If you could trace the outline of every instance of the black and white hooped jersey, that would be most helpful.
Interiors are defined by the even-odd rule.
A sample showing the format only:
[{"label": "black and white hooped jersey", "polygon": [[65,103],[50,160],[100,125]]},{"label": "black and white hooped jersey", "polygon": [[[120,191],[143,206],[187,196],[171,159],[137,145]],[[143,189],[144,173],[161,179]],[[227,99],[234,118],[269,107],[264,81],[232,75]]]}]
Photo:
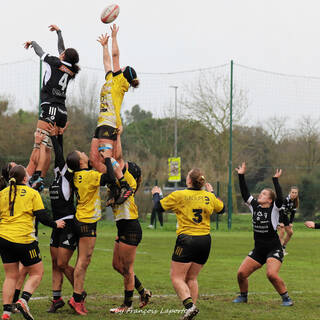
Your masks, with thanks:
[{"label": "black and white hooped jersey", "polygon": [[54,170],[55,178],[49,189],[51,204],[53,215],[53,219],[56,220],[75,214],[76,210],[75,211],[73,192],[69,182],[65,175],[67,172],[67,167],[66,163],[61,172],[57,166]]},{"label": "black and white hooped jersey", "polygon": [[71,63],[66,62],[61,60],[57,57],[45,53],[41,58],[44,62],[45,73],[44,74],[42,87],[40,95],[41,104],[48,103],[52,103],[65,104],[66,95],[67,87],[69,82],[74,76],[74,70]]},{"label": "black and white hooped jersey", "polygon": [[290,195],[289,195],[284,199],[282,208],[281,209],[283,214],[286,214],[288,217],[290,214],[289,222],[292,223],[293,223],[294,218],[297,210],[294,202],[295,201],[290,198]]},{"label": "black and white hooped jersey", "polygon": [[252,214],[252,220],[254,235],[254,240],[265,238],[271,238],[278,239],[277,227],[279,220],[279,212],[282,208],[278,208],[275,202],[272,203],[271,207],[265,208],[261,207],[257,200],[250,196],[245,204],[249,207]]}]

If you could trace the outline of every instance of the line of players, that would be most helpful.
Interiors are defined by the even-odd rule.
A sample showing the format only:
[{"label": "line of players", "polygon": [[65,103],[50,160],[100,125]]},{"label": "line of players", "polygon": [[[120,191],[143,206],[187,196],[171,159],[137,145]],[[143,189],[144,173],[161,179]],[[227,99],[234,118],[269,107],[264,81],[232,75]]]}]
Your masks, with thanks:
[{"label": "line of players", "polygon": [[[28,319],[33,319],[28,306],[28,301],[41,280],[43,269],[39,250],[34,232],[34,218],[53,228],[50,247],[53,269],[53,302],[48,312],[54,312],[65,305],[60,293],[64,274],[75,290],[68,304],[79,314],[86,316],[84,278],[95,246],[97,221],[101,218],[101,211],[99,191],[100,186],[107,185],[110,191],[108,205],[112,205],[118,232],[114,249],[113,266],[124,278],[125,295],[123,305],[109,310],[113,313],[129,312],[132,307],[133,289],[137,289],[140,295],[140,307],[144,307],[149,301],[152,294],[142,286],[133,269],[137,247],[142,237],[134,195],[141,181],[141,170],[135,163],[125,163],[122,157],[120,136],[122,132],[120,110],[123,98],[130,86],[137,87],[139,82],[133,68],[120,69],[117,38],[118,28],[115,24],[111,27],[112,47],[112,61],[108,47],[109,35],[102,35],[97,39],[103,48],[103,61],[107,80],[102,87],[98,125],[91,143],[90,160],[86,154],[77,150],[70,153],[65,162],[63,154],[63,134],[67,125],[67,115],[64,102],[68,83],[77,74],[79,57],[74,49],[65,49],[61,31],[56,25],[50,25],[50,31],[57,31],[59,58],[50,56],[34,41],[25,42],[26,49],[31,45],[47,66],[41,96],[41,112],[35,135],[35,144],[27,169],[10,162],[4,173],[10,185],[0,193],[0,209],[2,220],[0,224],[0,251],[6,274],[3,293],[4,314],[1,319],[9,319],[14,305]],[[160,199],[160,188],[155,187],[152,191],[155,209],[159,211],[172,210],[177,214],[178,225],[177,232],[178,237],[172,258],[171,271],[172,284],[186,309],[183,319],[193,319],[199,311],[195,304],[198,296],[197,276],[208,258],[211,246],[210,229],[210,216],[213,212],[224,213],[224,205],[213,193],[212,185],[206,184],[207,191],[202,190],[205,185],[205,179],[201,170],[193,169],[188,173],[186,190],[173,192],[170,196]],[[250,196],[244,180],[245,164],[238,168],[242,196],[252,210],[255,241],[255,248],[243,262],[238,271],[238,278],[241,294],[233,302],[247,302],[248,276],[267,262],[267,276],[282,297],[284,305],[292,305],[284,284],[278,275],[283,256],[281,244],[276,231],[279,219],[279,211],[283,204],[281,190],[276,179],[282,174],[278,170],[274,179],[276,195],[270,189],[264,189],[256,201]],[[54,221],[47,216],[39,193],[26,186],[27,182],[40,192],[43,187],[43,179],[49,167],[52,145],[55,153],[55,178],[50,188],[50,194]],[[74,269],[68,262],[78,246],[78,257]],[[27,273],[29,277],[19,300],[20,289]],[[77,198],[77,208],[73,203],[73,191]],[[28,227],[19,228],[22,223]],[[92,170],[91,163],[96,170]]]}]

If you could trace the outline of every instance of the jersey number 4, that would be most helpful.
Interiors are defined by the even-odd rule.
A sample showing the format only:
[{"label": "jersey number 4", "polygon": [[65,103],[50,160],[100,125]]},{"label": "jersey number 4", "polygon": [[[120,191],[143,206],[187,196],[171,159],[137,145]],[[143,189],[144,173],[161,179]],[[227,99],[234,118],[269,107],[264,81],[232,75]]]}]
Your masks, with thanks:
[{"label": "jersey number 4", "polygon": [[192,210],[193,212],[195,217],[192,220],[196,223],[201,223],[203,219],[202,214],[201,216],[202,212],[202,209],[194,209]]},{"label": "jersey number 4", "polygon": [[66,73],[65,72],[59,81],[58,85],[59,84],[62,88],[62,91],[65,91],[66,88],[68,83],[68,74]]}]

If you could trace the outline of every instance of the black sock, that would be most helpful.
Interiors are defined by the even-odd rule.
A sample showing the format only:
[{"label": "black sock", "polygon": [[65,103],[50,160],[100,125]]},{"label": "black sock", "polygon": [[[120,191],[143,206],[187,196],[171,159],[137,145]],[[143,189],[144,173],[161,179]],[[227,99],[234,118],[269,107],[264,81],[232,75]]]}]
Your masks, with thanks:
[{"label": "black sock", "polygon": [[246,297],[247,299],[248,292],[240,292],[240,296],[242,297]]},{"label": "black sock", "polygon": [[31,293],[24,291],[23,290],[21,298],[25,300],[27,302],[28,302],[32,295]]},{"label": "black sock", "polygon": [[53,292],[53,300],[59,300],[61,297],[61,290],[55,290],[51,291]]},{"label": "black sock", "polygon": [[183,302],[183,304],[186,309],[190,309],[193,305],[193,302],[191,297],[186,298]]},{"label": "black sock", "polygon": [[282,245],[282,248],[285,249],[286,247],[286,245]]},{"label": "black sock", "polygon": [[133,294],[133,290],[127,291],[126,289],[124,293],[125,293],[124,303],[127,307],[131,307],[132,306]]},{"label": "black sock", "polygon": [[281,299],[288,299],[289,297],[287,290],[285,293],[279,295],[283,298]]},{"label": "black sock", "polygon": [[82,294],[78,294],[74,292],[73,293],[73,297],[76,303],[80,303],[83,299],[83,298]]},{"label": "black sock", "polygon": [[40,171],[42,170],[38,170],[34,172],[35,177],[37,174],[37,177],[40,177],[42,172]]},{"label": "black sock", "polygon": [[138,279],[136,275],[134,276],[135,282],[135,289],[140,293],[138,294],[143,295],[144,293],[144,288],[141,283],[139,279]]},{"label": "black sock", "polygon": [[19,289],[15,289],[14,295],[12,303],[16,303],[18,301],[19,297],[21,291]]},{"label": "black sock", "polygon": [[119,183],[120,183],[120,187],[123,188],[124,187],[128,188],[129,186],[127,181],[125,180],[124,175],[122,178],[118,179]]},{"label": "black sock", "polygon": [[12,312],[12,305],[10,304],[4,304],[3,307],[3,311],[8,313],[11,312]]}]

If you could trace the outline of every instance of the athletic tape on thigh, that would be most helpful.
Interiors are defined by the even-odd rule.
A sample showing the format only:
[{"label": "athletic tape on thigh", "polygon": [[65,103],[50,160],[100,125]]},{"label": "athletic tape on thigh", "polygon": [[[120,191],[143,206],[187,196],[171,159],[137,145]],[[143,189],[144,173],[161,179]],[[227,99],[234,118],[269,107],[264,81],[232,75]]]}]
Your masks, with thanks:
[{"label": "athletic tape on thigh", "polygon": [[110,144],[103,144],[99,145],[98,151],[107,150],[112,150],[113,148],[114,147]]},{"label": "athletic tape on thigh", "polygon": [[37,132],[39,132],[45,136],[41,142],[43,144],[50,149],[52,149],[53,146],[50,138],[50,133],[47,131],[43,129],[39,128],[37,128]]},{"label": "athletic tape on thigh", "polygon": [[116,168],[120,167],[118,162],[113,158],[111,158],[112,167],[116,167]]}]

